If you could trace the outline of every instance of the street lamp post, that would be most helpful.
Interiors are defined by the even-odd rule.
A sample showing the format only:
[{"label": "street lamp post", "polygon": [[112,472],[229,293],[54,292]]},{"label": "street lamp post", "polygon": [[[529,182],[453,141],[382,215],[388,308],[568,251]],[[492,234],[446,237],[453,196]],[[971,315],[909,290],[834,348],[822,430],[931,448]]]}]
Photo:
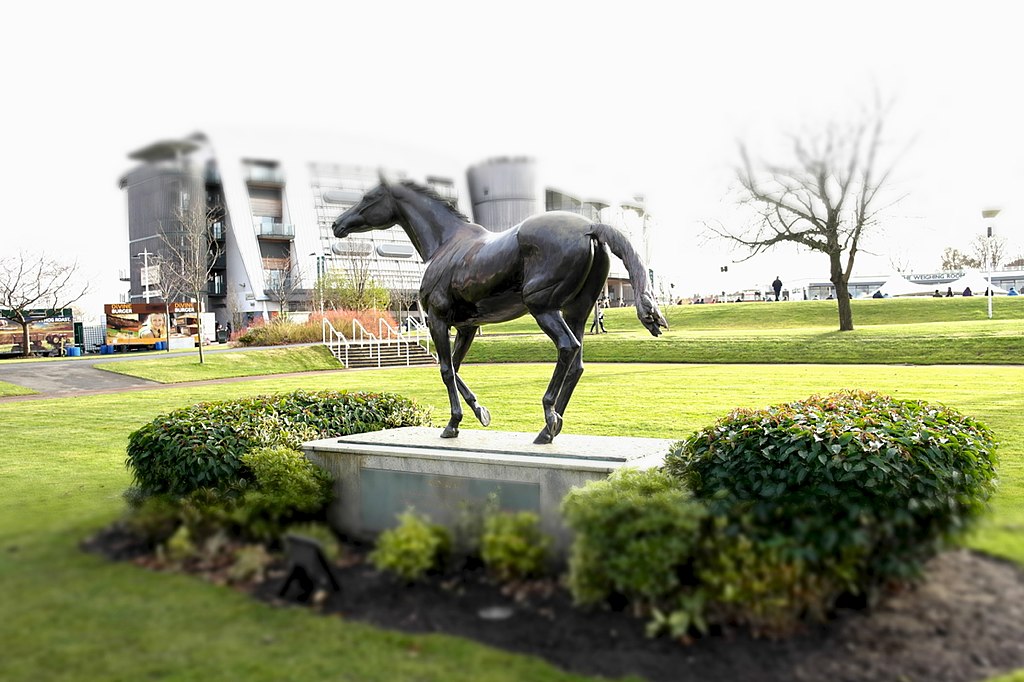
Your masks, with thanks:
[{"label": "street lamp post", "polygon": [[317,286],[317,290],[319,301],[319,306],[321,317],[322,318],[324,314],[324,285],[323,280],[327,270],[326,261],[327,255],[324,253],[313,252],[308,255],[316,257]]},{"label": "street lamp post", "polygon": [[[994,227],[991,224],[987,226],[987,234],[986,265],[988,288],[988,318],[992,320],[993,314],[993,303],[992,301],[994,293],[992,283],[992,272],[995,264],[993,250]],[[1000,213],[1000,209],[996,208],[992,208],[982,210],[982,218],[988,220],[994,220],[996,216]]]},{"label": "street lamp post", "polygon": [[143,266],[140,275],[140,285],[142,286],[145,303],[149,304],[150,300],[149,282],[151,274],[149,268],[149,256],[155,255],[144,248],[144,251],[136,255],[136,258],[143,258]]}]

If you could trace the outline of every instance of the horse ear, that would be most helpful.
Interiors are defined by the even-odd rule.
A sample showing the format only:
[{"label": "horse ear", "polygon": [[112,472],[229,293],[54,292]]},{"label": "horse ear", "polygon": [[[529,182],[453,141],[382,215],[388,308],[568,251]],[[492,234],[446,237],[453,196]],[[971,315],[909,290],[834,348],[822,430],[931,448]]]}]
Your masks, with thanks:
[{"label": "horse ear", "polygon": [[378,168],[378,173],[380,184],[386,189],[390,191],[391,187],[382,168]]}]

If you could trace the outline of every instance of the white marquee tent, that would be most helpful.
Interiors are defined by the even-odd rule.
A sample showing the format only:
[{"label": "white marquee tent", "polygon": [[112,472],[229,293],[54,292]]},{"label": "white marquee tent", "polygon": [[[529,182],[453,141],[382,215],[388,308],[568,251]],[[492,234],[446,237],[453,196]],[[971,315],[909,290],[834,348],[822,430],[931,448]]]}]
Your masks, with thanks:
[{"label": "white marquee tent", "polygon": [[[961,295],[964,290],[969,286],[974,295],[983,295],[986,289],[989,287],[988,280],[984,274],[978,271],[966,272],[964,276],[947,285],[957,295]],[[1006,294],[1007,291],[997,285],[992,285],[992,290],[994,294]]]},{"label": "white marquee tent", "polygon": [[933,295],[935,287],[913,283],[897,273],[894,273],[876,290],[884,296],[894,297],[907,296],[918,296]]}]

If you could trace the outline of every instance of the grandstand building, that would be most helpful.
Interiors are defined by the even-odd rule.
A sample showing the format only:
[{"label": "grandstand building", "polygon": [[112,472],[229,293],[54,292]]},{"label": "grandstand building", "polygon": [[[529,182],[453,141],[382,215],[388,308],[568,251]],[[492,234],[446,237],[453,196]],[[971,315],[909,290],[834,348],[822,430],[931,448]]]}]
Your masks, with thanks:
[{"label": "grandstand building", "polygon": [[[218,323],[243,328],[258,318],[268,319],[282,311],[312,310],[316,284],[321,275],[336,268],[362,271],[379,284],[413,301],[425,266],[402,228],[366,232],[336,241],[331,230],[333,220],[378,183],[378,169],[383,168],[395,179],[410,179],[427,186],[460,208],[462,167],[445,157],[364,141],[257,137],[233,131],[204,131],[183,138],[157,141],[128,155],[136,164],[119,181],[127,200],[129,302],[163,301],[159,272],[153,265],[165,250],[167,237],[180,229],[182,211],[190,209],[204,215],[210,208],[209,235],[213,260],[203,309],[215,313]],[[584,198],[550,186],[542,189],[534,160],[519,157],[492,159],[470,167],[465,175],[475,221],[493,231],[504,231],[540,210],[568,210],[623,229],[649,262],[651,225],[642,197],[620,202]],[[634,300],[628,278],[619,260],[614,258],[607,293],[612,304],[628,305]]]}]

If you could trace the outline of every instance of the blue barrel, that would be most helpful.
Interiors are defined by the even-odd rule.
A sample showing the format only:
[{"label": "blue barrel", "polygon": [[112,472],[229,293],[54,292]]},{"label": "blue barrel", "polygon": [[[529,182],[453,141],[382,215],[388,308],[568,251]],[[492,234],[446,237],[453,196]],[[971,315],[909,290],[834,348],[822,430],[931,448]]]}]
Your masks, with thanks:
[{"label": "blue barrel", "polygon": [[66,347],[66,352],[67,356],[72,357],[76,357],[81,355],[81,351],[78,347],[74,346]]}]

